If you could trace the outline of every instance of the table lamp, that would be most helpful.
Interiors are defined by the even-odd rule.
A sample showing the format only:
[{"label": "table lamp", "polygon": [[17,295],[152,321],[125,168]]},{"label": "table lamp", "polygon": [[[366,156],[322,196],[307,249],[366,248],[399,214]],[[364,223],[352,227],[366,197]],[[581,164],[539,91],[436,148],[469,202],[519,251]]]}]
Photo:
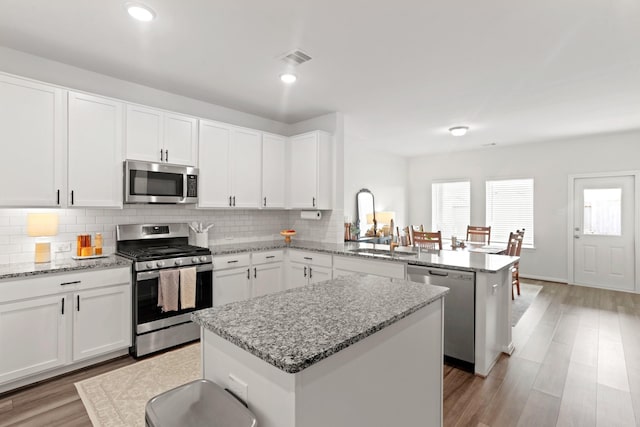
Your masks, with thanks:
[{"label": "table lamp", "polygon": [[395,219],[395,212],[389,211],[385,211],[381,212],[376,212],[376,220],[378,224],[386,225],[390,225],[392,219]]},{"label": "table lamp", "polygon": [[41,240],[44,238],[57,235],[58,227],[58,215],[54,213],[32,213],[27,215],[27,232],[29,236],[36,237],[35,250],[35,263],[48,263],[51,259],[51,251],[50,242]]}]

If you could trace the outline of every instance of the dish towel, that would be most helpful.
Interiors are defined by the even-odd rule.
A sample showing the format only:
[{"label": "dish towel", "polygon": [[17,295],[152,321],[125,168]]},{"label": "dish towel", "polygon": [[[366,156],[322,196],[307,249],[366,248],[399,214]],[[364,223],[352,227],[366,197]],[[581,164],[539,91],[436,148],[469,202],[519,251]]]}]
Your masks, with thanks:
[{"label": "dish towel", "polygon": [[179,281],[179,270],[172,269],[174,270],[161,270],[159,274],[158,293],[158,306],[162,308],[162,312],[174,311],[178,311]]},{"label": "dish towel", "polygon": [[197,274],[196,267],[187,267],[179,270],[180,274],[180,291],[181,309],[196,308],[196,276]]}]

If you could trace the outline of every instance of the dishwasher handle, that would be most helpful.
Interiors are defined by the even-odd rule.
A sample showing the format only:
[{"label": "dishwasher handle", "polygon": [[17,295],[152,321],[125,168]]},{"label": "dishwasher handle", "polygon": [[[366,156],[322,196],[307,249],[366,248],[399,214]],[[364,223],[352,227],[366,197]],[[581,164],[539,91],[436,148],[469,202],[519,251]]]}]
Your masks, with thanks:
[{"label": "dishwasher handle", "polygon": [[449,273],[447,272],[443,272],[435,270],[430,270],[432,269],[428,270],[428,274],[432,276],[448,277],[449,275]]}]

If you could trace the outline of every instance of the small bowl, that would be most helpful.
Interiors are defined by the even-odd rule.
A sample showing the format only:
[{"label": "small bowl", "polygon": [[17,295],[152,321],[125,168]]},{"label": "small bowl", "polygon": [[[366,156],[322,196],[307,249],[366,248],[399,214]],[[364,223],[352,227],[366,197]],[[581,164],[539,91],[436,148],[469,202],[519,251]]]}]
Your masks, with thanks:
[{"label": "small bowl", "polygon": [[285,243],[291,243],[291,236],[295,235],[296,233],[295,231],[291,230],[282,230],[280,233],[281,235],[285,237]]}]

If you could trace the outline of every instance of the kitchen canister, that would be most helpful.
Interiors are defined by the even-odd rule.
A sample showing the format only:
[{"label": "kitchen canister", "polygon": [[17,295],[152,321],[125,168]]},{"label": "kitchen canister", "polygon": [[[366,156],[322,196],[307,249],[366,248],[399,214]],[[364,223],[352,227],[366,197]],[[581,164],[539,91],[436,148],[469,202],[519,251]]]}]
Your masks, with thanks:
[{"label": "kitchen canister", "polygon": [[189,244],[196,246],[207,248],[209,247],[209,242],[208,231],[196,232],[190,229],[189,236]]}]

